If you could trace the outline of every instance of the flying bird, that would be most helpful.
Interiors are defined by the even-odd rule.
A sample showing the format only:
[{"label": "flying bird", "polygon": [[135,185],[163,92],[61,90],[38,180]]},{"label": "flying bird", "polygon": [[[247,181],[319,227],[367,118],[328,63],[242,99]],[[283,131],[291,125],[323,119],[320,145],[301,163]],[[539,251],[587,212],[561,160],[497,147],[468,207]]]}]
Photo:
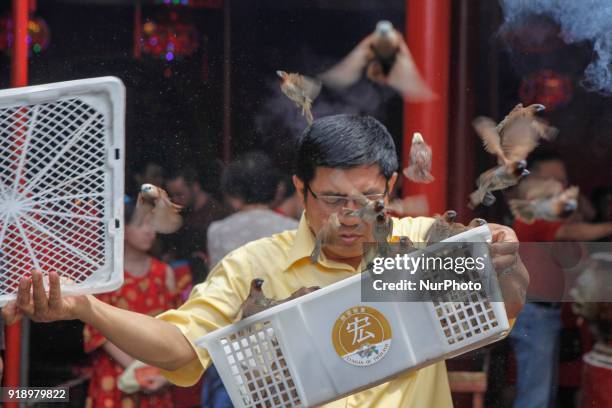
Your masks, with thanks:
[{"label": "flying bird", "polygon": [[315,246],[311,254],[310,258],[312,264],[316,264],[320,255],[323,245],[333,244],[339,241],[338,234],[340,226],[340,222],[337,213],[332,213],[325,224],[322,226],[316,235],[315,242]]},{"label": "flying bird", "polygon": [[518,103],[496,127],[496,130],[501,134],[509,123],[522,118],[529,121],[529,125],[532,131],[535,132],[535,138],[542,139],[549,141],[553,140],[558,135],[558,129],[549,125],[548,123],[541,118],[536,116],[536,113],[544,111],[547,108],[541,104],[534,104],[524,107],[522,103]]},{"label": "flying bird", "polygon": [[525,159],[517,162],[506,165],[500,165],[481,174],[477,181],[477,190],[471,193],[469,199],[468,208],[473,209],[481,203],[486,206],[490,206],[497,200],[491,192],[505,189],[514,185],[523,177],[530,173],[526,168],[527,164]]},{"label": "flying bird", "polygon": [[321,89],[321,83],[319,80],[311,78],[295,73],[289,73],[279,70],[275,72],[282,79],[281,86],[281,91],[302,110],[302,115],[305,116],[309,125],[313,123],[312,104],[319,94]]},{"label": "flying bird", "polygon": [[576,185],[565,189],[559,181],[551,179],[531,178],[527,178],[519,184],[519,195],[521,198],[509,200],[509,206],[515,218],[519,219],[526,223],[530,224],[537,220],[556,221],[569,217],[578,207],[578,201],[579,189]]},{"label": "flying bird", "polygon": [[393,223],[391,218],[386,213],[384,200],[368,200],[367,197],[363,196],[363,200],[368,203],[360,209],[347,212],[346,215],[349,216],[359,217],[363,222],[371,225],[372,229],[372,235],[377,244],[377,252],[383,256],[389,253],[390,246],[388,241],[392,234]]},{"label": "flying bird", "polygon": [[166,191],[158,187],[151,184],[143,184],[139,193],[133,217],[131,221],[136,225],[141,225],[147,221],[156,232],[164,234],[169,234],[178,230],[182,225],[183,221],[180,212],[183,207],[171,202]]},{"label": "flying bird", "polygon": [[372,227],[372,233],[373,237],[376,242],[377,250],[380,256],[387,256],[391,253],[390,248],[389,239],[391,238],[393,229],[393,223],[392,218],[388,216],[383,212],[378,214],[374,223]]},{"label": "flying bird", "polygon": [[400,218],[408,216],[424,216],[429,214],[429,204],[426,196],[422,194],[417,195],[407,196],[406,197],[393,199],[386,207],[388,213]]},{"label": "flying bird", "polygon": [[379,214],[383,213],[385,209],[385,205],[383,200],[368,200],[368,197],[362,196],[364,206],[357,210],[348,211],[345,215],[350,216],[359,217],[363,221],[367,223],[371,223],[375,221]]},{"label": "flying bird", "polygon": [[359,81],[365,73],[366,77],[372,81],[383,84],[392,88],[401,94],[406,100],[415,102],[432,100],[435,96],[422,78],[401,33],[394,29],[392,24],[388,21],[380,21],[377,25],[375,31],[364,39],[339,63],[319,76],[325,84],[333,88],[344,89]]},{"label": "flying bird", "polygon": [[473,209],[481,203],[487,206],[492,205],[496,200],[492,192],[505,189],[514,185],[523,177],[528,175],[526,159],[530,152],[538,146],[540,139],[551,140],[556,136],[558,130],[548,125],[534,114],[546,108],[542,105],[536,104],[525,107],[519,104],[498,124],[486,117],[480,117],[474,120],[473,125],[483,143],[485,150],[497,157],[498,166],[481,174],[477,181],[478,189],[471,194],[469,207]]},{"label": "flying bird", "polygon": [[411,147],[409,155],[409,165],[403,170],[403,174],[412,181],[418,183],[429,183],[435,180],[431,173],[432,159],[432,151],[430,146],[426,144],[421,134],[416,131],[413,135]]}]

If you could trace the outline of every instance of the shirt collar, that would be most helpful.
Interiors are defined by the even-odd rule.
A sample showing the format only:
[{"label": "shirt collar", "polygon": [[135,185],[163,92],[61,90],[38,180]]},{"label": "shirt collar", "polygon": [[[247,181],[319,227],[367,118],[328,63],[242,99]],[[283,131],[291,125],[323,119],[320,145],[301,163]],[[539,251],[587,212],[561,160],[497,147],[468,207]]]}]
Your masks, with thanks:
[{"label": "shirt collar", "polygon": [[305,258],[309,258],[315,246],[315,237],[309,226],[304,212],[300,220],[293,244],[290,249],[287,258],[289,266],[301,259]]}]

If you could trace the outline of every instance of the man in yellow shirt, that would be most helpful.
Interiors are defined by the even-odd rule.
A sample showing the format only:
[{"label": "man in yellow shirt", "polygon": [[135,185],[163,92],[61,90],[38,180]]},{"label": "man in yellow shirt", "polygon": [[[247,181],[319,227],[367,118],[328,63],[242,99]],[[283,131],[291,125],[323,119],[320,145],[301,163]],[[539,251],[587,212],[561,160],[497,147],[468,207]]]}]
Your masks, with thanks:
[{"label": "man in yellow shirt", "polygon": [[[17,301],[8,305],[3,312],[9,321],[22,312],[37,322],[65,319],[79,319],[95,327],[114,344],[128,354],[148,364],[160,367],[171,382],[186,386],[195,384],[211,361],[206,351],[195,346],[194,341],[203,335],[239,320],[241,305],[247,297],[252,279],[261,277],[264,281],[263,290],[267,297],[282,299],[302,287],[325,286],[356,274],[361,270],[363,243],[372,241],[370,228],[360,218],[346,214],[339,216],[340,228],[323,250],[316,265],[309,258],[315,244],[315,236],[332,214],[344,208],[358,209],[361,194],[373,199],[383,198],[386,202],[397,178],[398,161],[393,140],[383,125],[373,118],[343,115],[320,118],[306,129],[298,142],[294,183],[306,210],[296,231],[288,231],[250,243],[228,254],[213,270],[205,282],[195,287],[188,301],[178,309],[163,313],[157,319],[116,308],[101,302],[92,296],[61,297],[58,276],[54,271],[48,274],[51,282],[48,298],[44,291],[41,272],[34,272],[32,278],[22,278]],[[452,405],[444,361],[400,376],[386,383],[330,403],[329,407],[447,407]],[[528,275],[518,255],[518,240],[510,228],[489,223],[494,239],[491,251],[495,269],[507,271],[500,275],[500,283],[509,318],[514,318],[523,304]],[[407,236],[414,242],[423,241],[432,218],[393,219],[393,237]]]}]

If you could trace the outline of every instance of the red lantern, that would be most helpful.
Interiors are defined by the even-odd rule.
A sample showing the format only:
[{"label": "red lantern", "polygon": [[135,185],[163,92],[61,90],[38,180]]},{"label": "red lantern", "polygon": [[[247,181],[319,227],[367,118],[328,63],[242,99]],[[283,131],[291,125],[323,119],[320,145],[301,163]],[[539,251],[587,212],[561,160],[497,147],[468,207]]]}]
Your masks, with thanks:
[{"label": "red lantern", "polygon": [[167,18],[161,19],[157,22],[152,20],[145,22],[143,26],[141,43],[143,52],[156,58],[160,58],[169,61],[179,58],[192,56],[198,48],[199,44],[199,34],[194,24],[181,21],[177,13],[171,12]]},{"label": "red lantern", "polygon": [[568,104],[573,96],[573,83],[569,76],[547,69],[531,74],[522,80],[519,92],[520,99],[526,105],[537,103],[543,104],[547,109],[547,111],[551,111]]},{"label": "red lantern", "polygon": [[[30,52],[30,55],[34,54],[36,55],[48,48],[50,41],[50,32],[47,24],[42,17],[30,15],[28,26],[28,32],[27,39]],[[14,27],[12,19],[10,16],[5,16],[0,19],[0,50],[11,53],[13,42],[13,33]]]}]

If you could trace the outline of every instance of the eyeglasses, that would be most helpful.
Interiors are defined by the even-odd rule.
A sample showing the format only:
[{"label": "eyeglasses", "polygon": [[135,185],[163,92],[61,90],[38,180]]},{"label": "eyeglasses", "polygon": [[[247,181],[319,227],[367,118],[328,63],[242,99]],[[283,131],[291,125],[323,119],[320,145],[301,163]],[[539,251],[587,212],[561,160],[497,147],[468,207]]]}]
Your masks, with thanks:
[{"label": "eyeglasses", "polygon": [[348,207],[349,202],[354,202],[357,208],[364,208],[369,202],[383,199],[386,195],[388,191],[388,185],[386,185],[384,193],[365,195],[340,196],[330,195],[318,195],[307,185],[307,189],[316,200],[320,201],[327,206],[331,208],[344,208]]}]

